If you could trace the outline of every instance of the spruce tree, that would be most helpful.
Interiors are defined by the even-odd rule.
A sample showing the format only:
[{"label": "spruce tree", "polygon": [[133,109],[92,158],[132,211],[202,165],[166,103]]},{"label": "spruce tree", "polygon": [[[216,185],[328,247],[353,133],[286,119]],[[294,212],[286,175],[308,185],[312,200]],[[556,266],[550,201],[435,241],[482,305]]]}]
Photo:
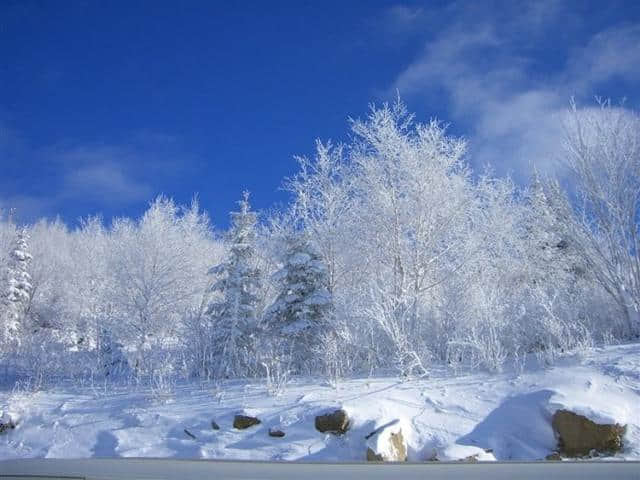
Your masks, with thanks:
[{"label": "spruce tree", "polygon": [[256,324],[256,310],[258,302],[257,292],[261,285],[261,272],[256,266],[256,252],[255,248],[257,215],[251,210],[248,199],[249,195],[246,191],[240,203],[240,211],[231,213],[231,227],[227,237],[229,245],[229,253],[226,261],[210,269],[209,273],[216,278],[210,291],[218,294],[219,300],[211,303],[206,313],[212,318],[213,328],[213,348],[218,359],[217,378],[244,375],[250,366],[250,357],[252,353],[252,338]]},{"label": "spruce tree", "polygon": [[329,288],[328,269],[320,254],[304,233],[291,233],[286,238],[286,252],[283,259],[283,267],[273,275],[274,281],[280,285],[279,294],[264,316],[263,327],[269,336],[280,340],[292,356],[292,365],[298,372],[304,368],[305,362],[309,366],[309,360],[313,357],[312,352],[320,340],[322,334],[326,334],[332,327],[333,303]]},{"label": "spruce tree", "polygon": [[32,257],[28,250],[27,242],[28,238],[27,232],[23,229],[17,231],[13,244],[10,250],[4,278],[5,282],[5,290],[2,300],[3,305],[2,320],[2,334],[6,345],[20,343],[20,334],[23,329],[25,316],[31,300],[32,290],[31,277],[28,271]]},{"label": "spruce tree", "polygon": [[545,188],[545,187],[536,170],[532,183],[525,197],[529,207],[529,216],[526,223],[526,228],[531,248],[529,252],[529,265],[535,272],[533,282],[549,283],[556,287],[561,280],[558,276],[565,277],[569,274],[578,276],[583,270],[575,254],[570,237],[565,226],[555,210]]}]

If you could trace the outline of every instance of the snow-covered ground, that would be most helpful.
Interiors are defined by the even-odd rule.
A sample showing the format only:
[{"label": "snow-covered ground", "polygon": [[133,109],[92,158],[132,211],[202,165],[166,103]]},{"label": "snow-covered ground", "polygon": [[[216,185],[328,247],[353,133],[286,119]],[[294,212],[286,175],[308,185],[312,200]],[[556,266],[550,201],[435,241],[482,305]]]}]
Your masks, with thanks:
[{"label": "snow-covered ground", "polygon": [[[409,446],[409,460],[420,461],[429,459],[452,460],[480,453],[480,459],[517,460],[542,459],[556,447],[550,423],[552,412],[561,406],[585,414],[596,421],[628,424],[623,451],[616,458],[640,460],[640,344],[631,344],[592,350],[578,357],[565,357],[549,370],[529,369],[523,374],[478,374],[453,377],[435,372],[427,379],[402,382],[393,378],[354,379],[342,382],[337,390],[310,380],[293,381],[281,396],[270,396],[262,382],[236,382],[216,392],[211,386],[196,384],[176,386],[169,400],[160,402],[148,391],[109,386],[107,390],[64,386],[32,394],[0,391],[0,406],[20,423],[16,429],[0,435],[0,459],[27,457],[107,457],[118,456],[274,460],[349,461],[365,459],[366,441],[364,437],[378,426],[396,420],[400,421]],[[343,407],[352,417],[352,427],[346,435],[338,437],[314,430],[314,417],[335,407]],[[241,412],[258,416],[263,422],[242,432],[232,428],[233,415]],[[279,428],[287,434],[283,439],[268,436],[268,428]],[[221,427],[218,431],[211,428],[212,419]],[[185,433],[186,428],[196,439]]]}]

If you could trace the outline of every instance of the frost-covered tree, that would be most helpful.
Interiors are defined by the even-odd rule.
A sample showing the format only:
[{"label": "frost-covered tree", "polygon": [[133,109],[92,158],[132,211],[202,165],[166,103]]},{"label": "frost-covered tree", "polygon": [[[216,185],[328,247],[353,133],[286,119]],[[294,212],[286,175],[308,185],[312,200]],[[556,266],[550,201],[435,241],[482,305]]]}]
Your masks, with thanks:
[{"label": "frost-covered tree", "polygon": [[305,367],[312,366],[312,347],[318,343],[324,334],[329,334],[333,327],[333,303],[329,288],[329,276],[328,269],[322,257],[304,232],[291,232],[286,239],[286,250],[282,268],[272,276],[279,288],[279,295],[265,313],[262,325],[268,336],[277,339],[292,356],[292,366],[298,373]]},{"label": "frost-covered tree", "polygon": [[463,140],[447,135],[444,126],[435,120],[425,124],[417,123],[400,100],[394,104],[372,109],[368,117],[352,124],[357,140],[353,148],[354,176],[354,202],[351,211],[358,215],[356,222],[357,228],[351,237],[356,248],[363,255],[365,278],[360,285],[363,289],[361,313],[376,322],[388,340],[388,357],[392,358],[402,374],[425,373],[424,363],[429,359],[428,338],[430,334],[427,321],[431,305],[437,305],[447,284],[468,261],[469,252],[465,245],[473,216],[472,203],[473,195],[468,169],[464,160],[465,144]]},{"label": "frost-covered tree", "polygon": [[345,162],[343,145],[335,146],[329,142],[316,141],[316,155],[312,160],[305,157],[296,157],[299,164],[299,171],[293,178],[286,180],[286,187],[294,196],[292,207],[292,215],[314,239],[314,243],[321,254],[328,270],[328,290],[333,292],[339,283],[345,280],[345,266],[341,254],[348,242],[349,235],[343,235],[345,219],[350,206],[349,169]]},{"label": "frost-covered tree", "polygon": [[[112,227],[108,266],[111,286],[108,290],[112,330],[116,341],[123,344],[131,357],[129,362],[136,371],[139,378],[171,374],[178,362],[174,360],[181,347],[181,335],[184,329],[183,319],[200,303],[205,280],[208,245],[208,218],[202,214],[188,213],[199,209],[196,202],[186,211],[166,197],[158,197],[137,223],[128,219],[117,219]],[[194,214],[199,220],[191,219]]]},{"label": "frost-covered tree", "polygon": [[34,256],[31,266],[31,270],[33,289],[33,297],[30,315],[34,328],[40,330],[47,330],[51,334],[55,333],[60,336],[60,340],[68,345],[74,344],[77,338],[75,324],[77,318],[75,313],[80,297],[76,285],[75,276],[78,270],[83,268],[84,259],[78,251],[73,248],[68,227],[59,219],[52,221],[41,219],[29,229],[31,250]]},{"label": "frost-covered tree", "polygon": [[569,348],[579,337],[585,321],[585,312],[587,307],[583,293],[593,279],[587,279],[584,264],[577,255],[574,238],[553,207],[553,203],[543,181],[536,172],[531,185],[524,195],[526,214],[524,221],[524,244],[523,253],[526,259],[527,290],[520,293],[529,299],[529,310],[534,313],[527,324],[529,332],[523,332],[522,339],[529,338],[529,350],[545,352],[547,358],[552,358],[555,352]]},{"label": "frost-covered tree", "polygon": [[213,347],[218,364],[215,376],[219,378],[243,375],[248,374],[253,362],[254,333],[257,326],[257,315],[256,311],[259,298],[257,293],[261,286],[261,271],[256,267],[257,257],[255,245],[257,214],[250,209],[249,194],[245,192],[239,204],[239,211],[231,213],[231,226],[227,236],[229,252],[226,261],[211,268],[209,272],[215,279],[210,291],[218,296],[209,305],[207,312],[213,323]]},{"label": "frost-covered tree", "polygon": [[455,368],[461,364],[468,367],[500,370],[505,359],[513,345],[513,336],[522,318],[518,303],[524,284],[519,268],[515,268],[520,252],[517,231],[523,213],[517,198],[515,185],[508,179],[497,179],[485,172],[472,187],[473,198],[467,208],[472,221],[465,228],[463,241],[458,246],[468,261],[447,280],[434,298],[437,307],[430,310],[433,317],[431,321],[427,321],[432,338],[429,343],[430,348],[440,360]]},{"label": "frost-covered tree", "polygon": [[75,257],[80,259],[76,267],[71,273],[75,296],[73,300],[75,324],[73,331],[73,340],[83,349],[91,349],[95,348],[97,352],[101,352],[103,347],[103,335],[109,336],[110,327],[108,319],[109,302],[107,292],[109,286],[107,270],[108,248],[108,236],[100,217],[90,217],[82,221],[80,229],[71,235],[71,242]]},{"label": "frost-covered tree", "polygon": [[25,323],[32,295],[31,276],[29,272],[29,267],[32,257],[27,246],[28,235],[25,229],[18,229],[12,246],[9,252],[5,275],[5,292],[2,299],[3,306],[3,324],[2,333],[5,344],[20,344],[21,335],[25,335],[28,327]]},{"label": "frost-covered tree", "polygon": [[577,252],[585,263],[589,271],[618,306],[623,322],[619,322],[619,329],[625,336],[640,335],[640,207],[640,117],[637,112],[611,106],[609,102],[601,102],[599,108],[578,108],[573,102],[565,120],[564,148],[560,158],[567,170],[570,181],[568,189],[563,189],[559,182],[552,182],[550,188],[557,214],[570,232]]},{"label": "frost-covered tree", "polygon": [[351,121],[352,137],[345,145],[317,142],[313,158],[299,157],[300,171],[285,182],[293,202],[259,225],[246,195],[232,218],[225,240],[215,238],[207,216],[196,203],[183,208],[164,196],[157,198],[140,218],[119,218],[110,225],[95,217],[70,228],[60,220],[38,220],[20,233],[13,222],[0,216],[0,354],[24,374],[111,375],[121,369],[162,386],[168,376],[232,377],[266,373],[274,386],[283,385],[293,370],[303,373],[328,373],[334,382],[341,373],[396,368],[401,375],[424,374],[428,363],[440,362],[451,367],[499,370],[505,362],[533,353],[548,361],[561,352],[599,342],[632,337],[640,332],[640,232],[640,123],[637,113],[605,103],[599,108],[571,109],[567,117],[563,158],[566,169],[558,181],[537,177],[527,189],[489,172],[474,175],[466,158],[464,140],[449,135],[444,125],[435,120],[420,124],[400,101],[372,108],[363,119]]}]

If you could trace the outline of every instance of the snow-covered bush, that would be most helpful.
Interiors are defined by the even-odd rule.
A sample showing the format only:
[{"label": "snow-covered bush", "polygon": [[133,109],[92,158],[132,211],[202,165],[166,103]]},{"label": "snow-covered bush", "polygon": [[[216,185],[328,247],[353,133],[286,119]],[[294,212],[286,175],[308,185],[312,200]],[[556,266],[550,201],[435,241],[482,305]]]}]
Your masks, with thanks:
[{"label": "snow-covered bush", "polygon": [[260,352],[259,361],[260,365],[263,369],[263,374],[265,378],[267,390],[270,395],[278,396],[285,392],[288,383],[292,375],[292,360],[291,349],[289,349],[282,339],[274,338],[262,345],[262,351]]}]

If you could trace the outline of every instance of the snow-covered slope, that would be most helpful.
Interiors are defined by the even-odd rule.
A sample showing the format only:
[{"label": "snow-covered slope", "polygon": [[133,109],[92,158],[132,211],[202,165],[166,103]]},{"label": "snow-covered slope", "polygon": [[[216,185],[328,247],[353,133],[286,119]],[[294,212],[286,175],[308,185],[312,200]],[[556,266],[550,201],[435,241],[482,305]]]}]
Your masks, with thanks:
[{"label": "snow-covered slope", "polygon": [[[176,386],[169,402],[158,403],[146,389],[135,392],[123,387],[102,389],[63,387],[30,395],[0,391],[0,406],[19,423],[18,428],[0,436],[0,459],[27,457],[153,456],[270,460],[365,460],[366,435],[379,426],[396,419],[401,422],[409,448],[409,460],[420,461],[429,459],[452,460],[479,454],[480,460],[523,460],[544,458],[556,445],[549,419],[556,408],[565,408],[584,413],[596,421],[628,423],[623,453],[618,458],[640,460],[640,345],[632,344],[590,351],[579,358],[567,357],[552,369],[531,370],[519,376],[509,373],[497,375],[481,374],[453,377],[435,374],[429,379],[402,382],[393,378],[354,379],[342,382],[338,391],[311,380],[299,380],[290,384],[285,393],[278,397],[269,396],[261,383],[238,382],[227,385],[220,391],[198,384]],[[343,407],[352,418],[352,429],[343,437],[321,434],[314,429],[314,416],[336,407]],[[231,427],[234,414],[242,412],[258,416],[263,422],[242,432]],[[283,439],[268,436],[268,428],[279,428],[287,434]],[[213,418],[221,428],[215,431],[210,425]],[[196,439],[185,433],[186,428]]]}]

